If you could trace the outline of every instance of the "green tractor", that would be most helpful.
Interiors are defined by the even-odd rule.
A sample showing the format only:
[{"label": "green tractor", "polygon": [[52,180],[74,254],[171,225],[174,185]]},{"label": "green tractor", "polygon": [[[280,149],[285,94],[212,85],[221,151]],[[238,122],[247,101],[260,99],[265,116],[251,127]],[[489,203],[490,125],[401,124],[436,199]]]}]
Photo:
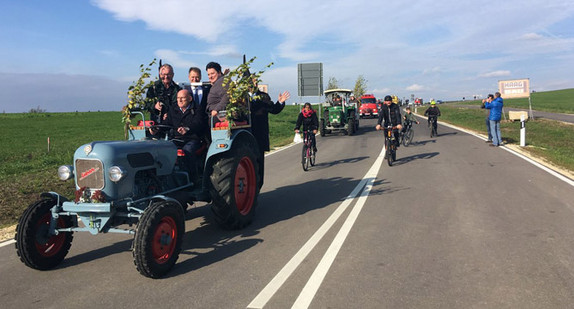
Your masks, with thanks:
[{"label": "green tractor", "polygon": [[359,120],[358,107],[356,102],[349,102],[349,98],[352,91],[347,89],[332,89],[324,91],[326,102],[321,105],[322,115],[320,121],[320,133],[323,138],[327,134],[337,132],[343,132],[347,135],[352,135],[359,130]]}]

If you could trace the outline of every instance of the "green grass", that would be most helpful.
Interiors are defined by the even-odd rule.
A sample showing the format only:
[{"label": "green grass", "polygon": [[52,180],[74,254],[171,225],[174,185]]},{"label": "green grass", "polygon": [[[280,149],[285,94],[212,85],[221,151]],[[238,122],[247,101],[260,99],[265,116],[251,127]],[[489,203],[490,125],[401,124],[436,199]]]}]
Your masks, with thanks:
[{"label": "green grass", "polygon": [[[0,129],[3,133],[0,137],[0,201],[0,227],[14,224],[25,208],[31,203],[38,199],[40,193],[54,191],[69,197],[73,196],[75,187],[72,182],[63,182],[57,179],[56,171],[59,165],[72,164],[74,151],[83,144],[98,140],[124,140],[123,125],[120,112],[87,112],[80,113],[4,114],[0,114]],[[291,143],[293,136],[293,131],[299,110],[299,106],[288,106],[278,115],[269,115],[270,123],[270,143],[272,148],[282,146]],[[48,137],[50,141],[50,148],[48,152]]]},{"label": "green grass", "polygon": [[[574,114],[574,88],[568,89],[544,92],[536,92],[531,94],[531,102],[533,110],[550,112],[561,113],[567,113]],[[518,98],[514,99],[504,99],[504,106],[508,107],[525,109],[529,109],[529,102],[528,98]],[[470,101],[464,101],[454,102],[454,104],[461,105],[459,104],[468,105],[482,105],[482,100],[472,100]]]}]

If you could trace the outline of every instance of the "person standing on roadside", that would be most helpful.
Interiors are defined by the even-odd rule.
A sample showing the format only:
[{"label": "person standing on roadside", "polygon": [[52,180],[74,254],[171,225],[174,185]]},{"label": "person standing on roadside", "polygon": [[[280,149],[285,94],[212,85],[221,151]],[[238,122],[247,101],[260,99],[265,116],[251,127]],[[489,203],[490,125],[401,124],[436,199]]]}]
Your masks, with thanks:
[{"label": "person standing on roadside", "polygon": [[[486,142],[488,143],[492,143],[492,136],[490,126],[490,122],[489,118],[490,114],[490,110],[487,110],[488,112],[485,119],[485,123],[487,130],[488,138]],[[485,106],[486,102],[492,102],[493,98],[494,100],[494,96],[493,94],[489,94],[487,98],[482,100],[482,104],[481,108],[485,110]]]},{"label": "person standing on roadside", "polygon": [[502,114],[503,102],[500,92],[496,92],[494,95],[494,100],[491,102],[485,102],[485,108],[490,110],[489,117],[490,129],[492,137],[492,144],[489,146],[497,147],[502,145],[502,139],[500,129],[500,122]]}]

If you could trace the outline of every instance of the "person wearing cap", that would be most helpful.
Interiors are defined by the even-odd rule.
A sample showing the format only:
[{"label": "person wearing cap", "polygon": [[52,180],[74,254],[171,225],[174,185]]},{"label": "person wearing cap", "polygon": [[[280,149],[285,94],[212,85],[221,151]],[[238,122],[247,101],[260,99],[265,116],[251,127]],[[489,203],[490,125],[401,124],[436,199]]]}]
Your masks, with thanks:
[{"label": "person wearing cap", "polygon": [[439,132],[437,130],[437,120],[438,116],[441,116],[441,113],[439,109],[436,105],[436,103],[433,99],[430,104],[430,107],[425,111],[424,115],[429,117],[428,118],[428,124],[430,128],[431,123],[431,121],[435,131],[435,132]]},{"label": "person wearing cap", "polygon": [[485,108],[490,110],[489,118],[490,124],[490,129],[492,136],[492,144],[489,146],[497,147],[502,144],[502,141],[500,129],[500,122],[502,114],[503,100],[500,92],[496,92],[494,96],[494,100],[485,103]]},{"label": "person wearing cap", "polygon": [[384,129],[389,126],[396,127],[393,131],[395,138],[395,142],[397,143],[397,147],[399,147],[399,132],[402,128],[400,109],[398,104],[392,102],[392,96],[388,95],[384,97],[384,103],[381,108],[376,126],[376,130],[381,130],[381,123],[385,124],[384,125]]}]

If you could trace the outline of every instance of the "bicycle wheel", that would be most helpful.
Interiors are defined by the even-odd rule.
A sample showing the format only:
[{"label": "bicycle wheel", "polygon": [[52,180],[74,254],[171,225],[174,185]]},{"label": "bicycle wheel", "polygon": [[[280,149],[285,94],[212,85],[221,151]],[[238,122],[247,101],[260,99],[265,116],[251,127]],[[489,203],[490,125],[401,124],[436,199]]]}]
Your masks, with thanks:
[{"label": "bicycle wheel", "polygon": [[302,154],[302,162],[301,160],[302,166],[304,171],[308,171],[309,163],[309,159],[307,155],[309,150],[307,145],[305,144],[303,145]]},{"label": "bicycle wheel", "polygon": [[388,151],[387,157],[387,161],[389,166],[392,166],[393,162],[394,151],[391,145],[391,147]]},{"label": "bicycle wheel", "polygon": [[413,129],[408,129],[405,133],[403,141],[403,145],[406,146],[407,146],[411,143],[414,136],[414,132]]}]

